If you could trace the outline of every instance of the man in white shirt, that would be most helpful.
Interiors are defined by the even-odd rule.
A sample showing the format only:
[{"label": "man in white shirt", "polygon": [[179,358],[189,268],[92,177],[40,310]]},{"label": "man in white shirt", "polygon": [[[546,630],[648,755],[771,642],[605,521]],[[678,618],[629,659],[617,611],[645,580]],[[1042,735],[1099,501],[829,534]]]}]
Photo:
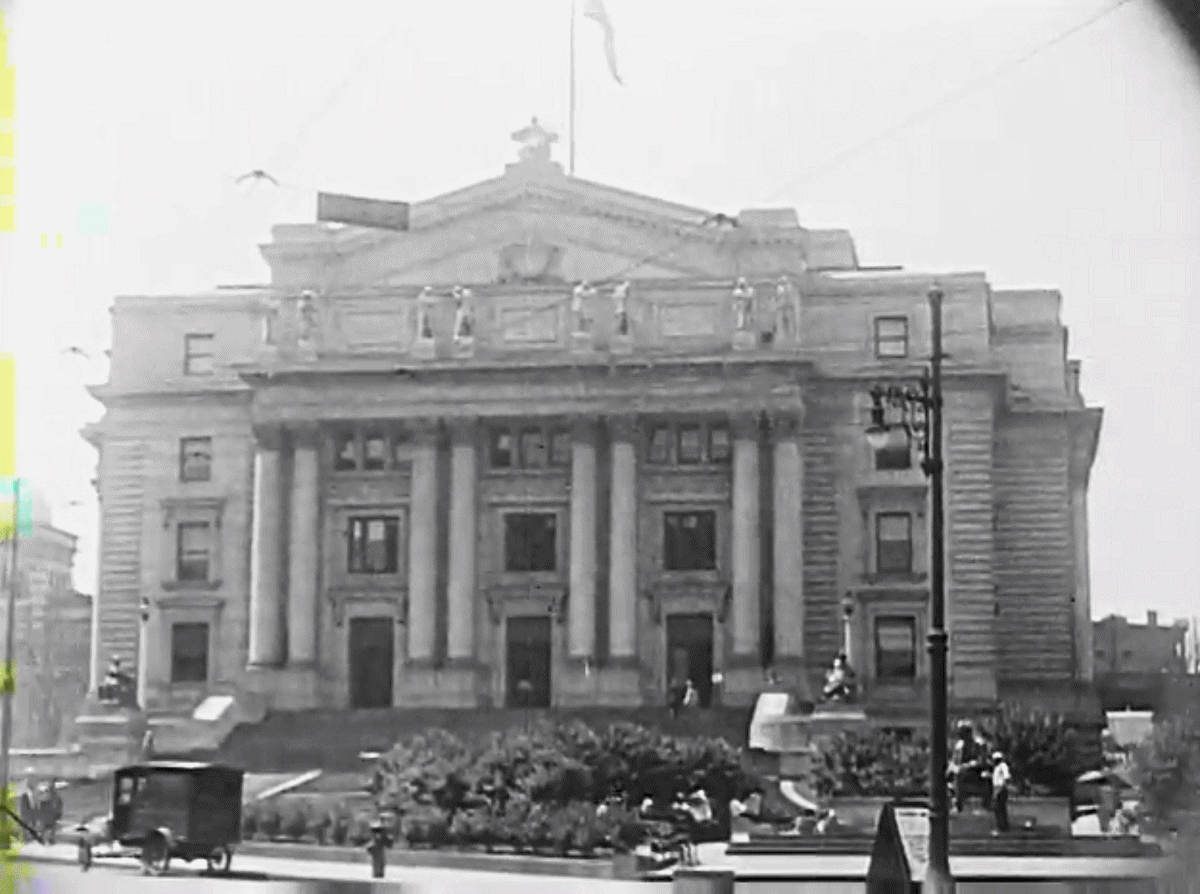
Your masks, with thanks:
[{"label": "man in white shirt", "polygon": [[992,791],[992,807],[996,825],[995,834],[1005,833],[1009,831],[1009,820],[1007,806],[1011,773],[1003,752],[997,751],[992,754],[992,771],[991,775]]}]

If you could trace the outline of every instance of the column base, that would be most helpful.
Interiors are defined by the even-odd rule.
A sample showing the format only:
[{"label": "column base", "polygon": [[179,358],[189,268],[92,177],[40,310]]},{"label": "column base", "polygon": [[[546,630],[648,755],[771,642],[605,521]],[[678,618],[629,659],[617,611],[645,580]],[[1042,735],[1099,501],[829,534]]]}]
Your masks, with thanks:
[{"label": "column base", "polygon": [[252,666],[247,668],[245,679],[246,689],[259,699],[267,711],[296,711],[313,709],[322,706],[319,671],[315,666],[263,667]]},{"label": "column base", "polygon": [[638,707],[642,704],[638,668],[632,663],[617,664],[612,662],[598,667],[594,660],[586,663],[581,659],[569,659],[560,670],[554,684],[554,706],[566,708],[585,707]]},{"label": "column base", "polygon": [[758,695],[769,687],[764,670],[756,657],[745,656],[730,660],[723,672],[724,677],[720,687],[720,704],[733,707],[752,707],[755,703]]},{"label": "column base", "polygon": [[472,708],[480,706],[480,669],[473,661],[458,660],[448,662],[440,667],[426,661],[411,662],[402,669],[394,702],[405,707]]}]

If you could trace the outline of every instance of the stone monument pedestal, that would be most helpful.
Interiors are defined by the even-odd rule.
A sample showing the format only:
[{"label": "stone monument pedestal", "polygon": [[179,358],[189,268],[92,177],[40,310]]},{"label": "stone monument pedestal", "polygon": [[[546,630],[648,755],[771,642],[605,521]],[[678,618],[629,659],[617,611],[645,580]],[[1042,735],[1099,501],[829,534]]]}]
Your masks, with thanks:
[{"label": "stone monument pedestal", "polygon": [[76,717],[68,734],[68,742],[88,757],[89,761],[98,765],[118,765],[138,760],[141,755],[141,746],[149,725],[146,713],[139,708],[101,702],[92,694],[85,702],[81,713]]}]

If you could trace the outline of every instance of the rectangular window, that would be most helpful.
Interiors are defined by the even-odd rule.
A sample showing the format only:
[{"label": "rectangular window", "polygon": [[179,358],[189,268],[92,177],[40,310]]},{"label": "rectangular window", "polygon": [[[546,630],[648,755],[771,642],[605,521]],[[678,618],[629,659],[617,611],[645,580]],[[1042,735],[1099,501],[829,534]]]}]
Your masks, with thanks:
[{"label": "rectangular window", "polygon": [[668,512],[664,514],[664,569],[674,571],[711,570],[716,568],[715,512],[711,511],[693,512]]},{"label": "rectangular window", "polygon": [[492,433],[490,448],[490,465],[494,468],[511,468],[514,464],[514,438],[507,430],[497,430]]},{"label": "rectangular window", "polygon": [[906,317],[877,317],[875,321],[875,351],[877,357],[891,359],[908,357],[908,321]]},{"label": "rectangular window", "polygon": [[664,426],[655,428],[652,431],[648,458],[650,463],[662,465],[670,463],[670,429]]},{"label": "rectangular window", "polygon": [[180,480],[186,482],[207,481],[211,478],[212,439],[208,437],[181,438],[180,445]]},{"label": "rectangular window", "polygon": [[879,471],[889,470],[894,471],[911,469],[912,463],[912,452],[910,444],[906,442],[902,445],[890,445],[875,452],[875,469]]},{"label": "rectangular window", "polygon": [[522,431],[521,440],[521,460],[524,468],[544,468],[548,465],[549,455],[549,448],[544,432],[534,429]]},{"label": "rectangular window", "polygon": [[572,443],[571,434],[566,431],[556,431],[552,434],[551,443],[551,464],[558,467],[566,467],[570,465],[572,452]]},{"label": "rectangular window", "polygon": [[177,581],[187,581],[204,582],[209,580],[210,562],[212,546],[211,537],[211,528],[209,522],[181,522],[177,528]]},{"label": "rectangular window", "polygon": [[385,436],[373,435],[364,439],[364,446],[363,469],[371,471],[378,471],[385,469],[387,454],[387,442]]},{"label": "rectangular window", "polygon": [[176,623],[171,625],[171,683],[202,683],[208,680],[209,650],[209,625],[205,623]]},{"label": "rectangular window", "polygon": [[348,572],[358,574],[395,574],[398,570],[399,518],[394,516],[350,518]]},{"label": "rectangular window", "polygon": [[557,516],[552,513],[516,513],[504,515],[505,570],[509,572],[550,572],[557,569]]},{"label": "rectangular window", "polygon": [[908,513],[879,513],[876,517],[876,569],[879,574],[898,573],[910,573],[912,569],[912,518]]},{"label": "rectangular window", "polygon": [[335,471],[351,471],[358,469],[357,440],[353,433],[344,433],[339,435],[335,443]]},{"label": "rectangular window", "polygon": [[881,679],[902,680],[913,680],[916,675],[916,620],[910,616],[886,616],[875,619],[875,646],[876,676]]},{"label": "rectangular window", "polygon": [[729,462],[732,454],[732,449],[729,430],[724,426],[714,426],[709,431],[709,456],[711,461],[715,463]]},{"label": "rectangular window", "polygon": [[185,338],[184,372],[188,375],[211,375],[214,370],[214,336],[210,334],[187,334]]},{"label": "rectangular window", "polygon": [[678,459],[681,464],[697,464],[703,461],[702,432],[700,426],[684,426],[679,429],[678,442]]}]

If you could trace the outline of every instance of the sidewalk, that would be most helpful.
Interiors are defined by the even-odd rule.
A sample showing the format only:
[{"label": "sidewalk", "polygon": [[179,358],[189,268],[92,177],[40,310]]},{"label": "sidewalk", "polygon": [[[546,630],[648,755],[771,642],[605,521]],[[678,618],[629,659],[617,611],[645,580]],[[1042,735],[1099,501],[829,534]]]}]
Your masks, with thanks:
[{"label": "sidewalk", "polygon": [[[475,869],[445,865],[435,867],[406,865],[390,858],[384,881],[416,884],[422,892],[456,894],[471,890],[486,891],[492,894],[591,894],[598,891],[604,894],[632,894],[662,889],[661,883],[600,878],[573,878],[543,872],[536,874],[523,873],[510,864],[507,868]],[[321,879],[371,881],[371,870],[364,853],[361,862],[301,859],[278,856],[270,857],[236,853],[231,867],[235,873],[261,874],[272,880],[305,879]],[[70,864],[76,862],[76,846],[72,844],[41,845],[28,844],[20,857],[32,863]],[[110,874],[123,868],[121,875],[136,873],[134,861],[127,859],[114,860],[98,860],[87,874],[90,879],[95,873]],[[202,862],[185,863],[173,861],[169,875],[196,878],[205,870]]]}]

